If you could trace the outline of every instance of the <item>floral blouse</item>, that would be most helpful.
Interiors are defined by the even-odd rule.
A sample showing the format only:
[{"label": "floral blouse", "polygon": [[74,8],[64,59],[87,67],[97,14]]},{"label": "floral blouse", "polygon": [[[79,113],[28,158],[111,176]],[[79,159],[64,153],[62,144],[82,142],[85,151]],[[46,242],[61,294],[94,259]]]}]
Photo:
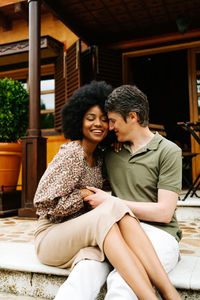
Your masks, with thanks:
[{"label": "floral blouse", "polygon": [[85,204],[81,195],[80,189],[86,188],[86,186],[93,186],[98,188],[102,188],[103,179],[102,178],[102,160],[99,158],[95,167],[90,167],[85,160],[82,146],[76,142],[71,142],[61,145],[61,146],[59,151],[48,166],[39,183],[34,199],[34,204],[37,209],[37,214],[42,217],[46,217],[55,223],[61,222],[78,216],[89,210],[88,204]]}]

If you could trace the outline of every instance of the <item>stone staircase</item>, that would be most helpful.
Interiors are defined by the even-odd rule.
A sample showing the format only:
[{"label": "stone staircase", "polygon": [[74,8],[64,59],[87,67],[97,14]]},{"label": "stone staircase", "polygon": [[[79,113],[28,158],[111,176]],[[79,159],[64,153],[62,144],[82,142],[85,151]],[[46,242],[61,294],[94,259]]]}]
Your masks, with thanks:
[{"label": "stone staircase", "polygon": [[[55,296],[59,287],[66,279],[69,274],[68,270],[43,265],[38,260],[35,254],[33,243],[13,242],[8,242],[0,242],[0,292],[19,295],[26,295],[34,297],[39,297],[47,299],[53,299]],[[196,299],[200,299],[200,250],[199,254],[191,255],[181,255],[181,259],[177,266],[169,275],[170,279],[181,295],[183,299],[187,299],[191,300]],[[195,220],[200,223],[200,200],[192,199],[185,202],[179,201],[177,212],[178,221],[181,221],[186,219]],[[98,300],[103,300],[105,295],[106,287],[104,286],[98,297]]]}]

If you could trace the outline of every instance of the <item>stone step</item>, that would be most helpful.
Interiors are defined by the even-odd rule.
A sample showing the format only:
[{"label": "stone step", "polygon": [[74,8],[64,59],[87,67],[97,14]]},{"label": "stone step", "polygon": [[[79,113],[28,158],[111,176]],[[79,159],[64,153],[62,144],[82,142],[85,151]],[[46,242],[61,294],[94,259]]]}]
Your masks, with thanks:
[{"label": "stone step", "polygon": [[[22,295],[18,297],[32,297],[39,300],[38,298],[46,300],[54,298],[60,285],[64,282],[69,274],[69,270],[46,266],[39,262],[35,254],[34,245],[32,240],[29,242],[22,242],[23,238],[18,237],[15,242],[3,240],[0,243],[0,300],[1,300],[1,293],[7,293],[9,298],[4,298],[8,300],[14,299],[25,300],[27,299],[19,298],[15,295]],[[193,300],[194,299],[200,299],[200,250],[196,251],[193,256],[191,255],[183,255],[181,260],[173,271],[169,275],[172,282],[179,291],[183,299]],[[185,201],[179,201],[178,204],[177,214],[178,220],[182,222],[189,220],[189,222],[196,220],[196,224],[198,225],[200,220],[200,199],[194,198],[189,198]],[[104,286],[97,300],[103,300],[106,289]],[[10,226],[11,220],[8,220],[6,226]],[[24,230],[20,227],[16,227],[20,231]],[[14,221],[12,226],[17,226]],[[6,235],[5,231],[2,232]]]},{"label": "stone step", "polygon": [[181,200],[185,197],[184,196],[180,196],[180,199],[177,204],[178,207],[193,207],[200,208],[200,196],[199,198],[193,197],[188,197],[185,201]]},{"label": "stone step", "polygon": [[0,293],[0,300],[50,300],[46,298],[34,297],[19,295],[7,293]]},{"label": "stone step", "polygon": [[66,279],[69,274],[69,270],[65,269],[61,269],[49,266],[44,265],[40,263],[36,256],[33,243],[15,243],[5,242],[0,244],[0,292],[10,293],[22,295],[26,295],[34,297],[41,297],[51,299],[53,299],[59,287]]},{"label": "stone step", "polygon": [[[34,246],[32,243],[8,243],[0,243],[0,292],[33,297],[37,297],[49,299],[53,299],[55,296],[59,287],[66,279],[69,274],[69,270],[65,269],[61,269],[54,267],[46,266],[40,263],[35,255]],[[183,255],[176,268],[169,274],[170,279],[174,285],[179,291],[182,296],[182,299],[200,299],[200,257],[195,256]],[[104,299],[105,287],[100,294],[98,300]],[[65,300],[71,300],[70,298]]]}]

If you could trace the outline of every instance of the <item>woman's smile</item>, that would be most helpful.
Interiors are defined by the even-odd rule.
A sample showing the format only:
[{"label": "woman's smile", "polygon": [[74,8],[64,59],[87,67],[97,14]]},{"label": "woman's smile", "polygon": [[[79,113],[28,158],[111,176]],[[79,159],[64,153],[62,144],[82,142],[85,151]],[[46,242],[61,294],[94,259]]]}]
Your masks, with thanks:
[{"label": "woman's smile", "polygon": [[82,126],[83,134],[83,139],[86,139],[91,141],[92,142],[98,143],[102,141],[106,136],[108,131],[108,122],[107,117],[105,114],[98,105],[92,107],[88,110],[84,116],[83,121],[83,128]]},{"label": "woman's smile", "polygon": [[104,133],[104,131],[103,130],[99,130],[95,129],[90,131],[93,132],[95,134],[100,135]]}]

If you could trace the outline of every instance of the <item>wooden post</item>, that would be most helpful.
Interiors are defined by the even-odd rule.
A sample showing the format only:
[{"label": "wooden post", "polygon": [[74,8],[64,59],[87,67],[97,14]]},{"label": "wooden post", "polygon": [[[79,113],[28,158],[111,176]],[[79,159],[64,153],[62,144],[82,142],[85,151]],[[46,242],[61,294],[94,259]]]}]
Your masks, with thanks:
[{"label": "wooden post", "polygon": [[33,199],[39,181],[46,168],[46,139],[41,137],[40,122],[40,0],[28,0],[29,6],[29,123],[28,136],[22,138],[22,207],[18,211],[18,215],[21,216],[31,217],[35,216],[35,210],[33,204]]},{"label": "wooden post", "polygon": [[29,92],[30,96],[29,109],[29,125],[28,136],[41,136],[40,127],[40,4],[39,0],[28,0],[29,4]]}]

